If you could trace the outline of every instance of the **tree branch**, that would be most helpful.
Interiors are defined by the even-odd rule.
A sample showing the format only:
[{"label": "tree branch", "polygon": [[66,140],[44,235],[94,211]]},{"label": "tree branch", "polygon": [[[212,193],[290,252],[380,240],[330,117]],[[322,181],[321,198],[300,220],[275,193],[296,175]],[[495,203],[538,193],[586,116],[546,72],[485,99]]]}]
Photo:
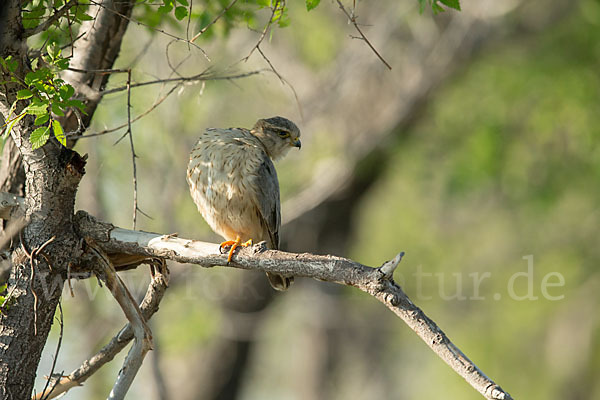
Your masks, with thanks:
[{"label": "tree branch", "polygon": [[107,286],[118,303],[129,321],[133,331],[134,342],[125,359],[116,381],[109,395],[108,399],[113,400],[122,400],[127,393],[141,365],[146,354],[152,347],[152,336],[150,330],[135,301],[123,282],[118,276],[114,266],[105,253],[91,240],[86,240],[87,244],[96,255],[99,262],[101,275]]},{"label": "tree branch", "polygon": [[354,14],[354,4],[353,6],[352,15],[348,12],[341,2],[340,0],[336,0],[339,7],[346,16],[351,24],[352,23],[356,30],[360,35],[359,39],[363,40],[369,47],[384,65],[390,70],[392,70],[391,66],[381,55],[371,43],[364,34],[360,28],[357,22],[356,17]]},{"label": "tree branch", "polygon": [[487,399],[512,399],[510,395],[504,391],[489,378],[452,343],[441,329],[415,305],[393,280],[392,275],[402,258],[402,252],[391,261],[385,263],[379,268],[370,268],[347,258],[317,255],[306,253],[301,254],[265,249],[263,242],[238,252],[228,265],[226,255],[220,254],[219,245],[158,234],[122,229],[99,221],[83,211],[78,211],[74,219],[82,236],[91,238],[108,254],[125,254],[166,259],[193,264],[208,268],[220,265],[243,269],[276,273],[285,276],[308,277],[354,287],[373,296],[384,304],[398,316],[441,358],[456,372]]},{"label": "tree branch", "polygon": [[57,21],[71,8],[78,5],[78,0],[71,0],[57,11],[45,21],[39,25],[37,27],[25,30],[24,35],[25,37],[29,37],[39,33],[45,31],[53,24]]},{"label": "tree branch", "polygon": [[[61,379],[47,396],[48,399],[55,398],[74,387],[82,385],[86,380],[100,369],[105,364],[113,360],[116,355],[126,347],[133,338],[133,329],[130,323],[128,323],[96,354],[84,361],[81,366],[72,372],[68,377]],[[161,273],[156,273],[149,285],[144,298],[139,307],[142,315],[147,322],[158,309],[159,305],[168,286],[168,271],[164,268]],[[40,400],[42,396],[38,395],[33,399]]]}]

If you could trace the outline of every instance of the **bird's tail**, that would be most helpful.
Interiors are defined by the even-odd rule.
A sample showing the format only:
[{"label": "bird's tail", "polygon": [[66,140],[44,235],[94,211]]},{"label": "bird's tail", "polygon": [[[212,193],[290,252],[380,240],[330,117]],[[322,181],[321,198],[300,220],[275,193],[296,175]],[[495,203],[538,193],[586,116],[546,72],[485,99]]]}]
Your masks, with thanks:
[{"label": "bird's tail", "polygon": [[288,289],[294,281],[294,277],[285,277],[281,275],[268,272],[266,274],[270,284],[274,289],[280,291],[284,291]]}]

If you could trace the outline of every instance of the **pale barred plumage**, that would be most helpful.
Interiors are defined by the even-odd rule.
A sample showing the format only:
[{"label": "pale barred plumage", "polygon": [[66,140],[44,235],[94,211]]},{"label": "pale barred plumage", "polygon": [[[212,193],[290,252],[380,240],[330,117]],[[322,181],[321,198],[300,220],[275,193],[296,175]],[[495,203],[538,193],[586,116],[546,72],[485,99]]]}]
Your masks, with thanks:
[{"label": "pale barred plumage", "polygon": [[[201,135],[190,155],[187,177],[191,195],[201,214],[213,230],[227,240],[237,244],[251,240],[255,242],[266,241],[269,248],[278,250],[279,244],[280,212],[280,199],[277,175],[272,161],[283,157],[292,146],[300,147],[300,132],[294,123],[282,117],[260,119],[251,130],[241,128],[219,129],[209,128]],[[285,277],[267,273],[271,285],[278,290],[285,290],[293,282],[293,277]],[[230,258],[233,253],[235,246],[231,247]]]}]

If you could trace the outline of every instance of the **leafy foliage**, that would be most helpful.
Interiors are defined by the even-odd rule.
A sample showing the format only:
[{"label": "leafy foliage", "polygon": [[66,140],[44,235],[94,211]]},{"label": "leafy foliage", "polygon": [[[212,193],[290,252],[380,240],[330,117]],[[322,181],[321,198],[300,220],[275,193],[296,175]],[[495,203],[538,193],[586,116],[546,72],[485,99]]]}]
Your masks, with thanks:
[{"label": "leafy foliage", "polygon": [[73,98],[75,92],[74,88],[58,77],[58,73],[68,67],[68,59],[61,56],[61,51],[55,43],[51,43],[46,47],[47,53],[34,61],[32,70],[22,79],[18,78],[14,73],[16,65],[10,56],[0,61],[1,66],[11,77],[11,81],[25,87],[17,91],[17,101],[29,101],[27,106],[19,115],[11,117],[16,107],[16,102],[12,105],[4,134],[6,135],[10,133],[15,124],[26,115],[31,115],[35,116],[34,124],[41,127],[34,130],[30,136],[30,141],[35,149],[44,145],[50,137],[50,127],[56,139],[62,144],[66,146],[66,138],[62,127],[56,117],[64,116],[67,109],[74,106],[84,113],[84,104],[79,100]]},{"label": "leafy foliage", "polygon": [[319,5],[320,1],[321,0],[306,0],[306,7],[308,11],[310,11],[317,7]]},{"label": "leafy foliage", "polygon": [[[25,29],[33,29],[37,27],[46,20],[57,10],[58,10],[66,4],[64,0],[25,0],[23,6],[22,22]],[[52,24],[59,29],[62,23],[79,24],[83,21],[94,19],[93,17],[87,14],[86,11],[90,4],[80,3],[76,3],[70,9],[68,15],[65,16],[66,19],[59,19]]]},{"label": "leafy foliage", "polygon": [[419,0],[420,11],[422,14],[428,4],[436,14],[440,12],[444,12],[445,10],[440,4],[440,3],[446,6],[461,11],[459,0]]}]

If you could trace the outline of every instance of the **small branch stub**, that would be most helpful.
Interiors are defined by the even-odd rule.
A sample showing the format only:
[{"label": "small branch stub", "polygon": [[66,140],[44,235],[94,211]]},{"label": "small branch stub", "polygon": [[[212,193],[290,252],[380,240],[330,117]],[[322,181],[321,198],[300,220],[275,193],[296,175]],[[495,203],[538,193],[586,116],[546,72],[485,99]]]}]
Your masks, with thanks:
[{"label": "small branch stub", "polygon": [[386,280],[390,280],[393,276],[393,274],[395,270],[398,266],[402,259],[405,254],[405,252],[400,252],[395,258],[391,260],[384,263],[379,269],[379,270],[383,275]]},{"label": "small branch stub", "polygon": [[[455,345],[445,335],[435,322],[425,315],[422,310],[411,301],[399,285],[393,284],[392,277],[405,253],[401,252],[393,259],[376,268],[368,267],[350,259],[328,255],[318,255],[307,253],[290,253],[277,250],[262,251],[260,243],[249,249],[241,249],[229,263],[224,255],[220,254],[220,245],[153,233],[127,230],[99,222],[80,210],[73,221],[79,234],[94,241],[99,254],[123,254],[151,258],[170,259],[178,262],[195,264],[202,267],[211,267],[216,265],[281,274],[285,276],[307,277],[354,287],[371,295],[383,303],[400,318],[446,363],[486,399],[511,400],[511,396],[486,375]],[[128,356],[125,364],[137,372],[146,351],[150,349],[150,333],[145,334],[144,317],[124,288],[128,301],[119,301],[129,319],[135,337],[142,348],[136,352],[136,357]],[[127,373],[119,376],[114,388],[117,395],[126,393],[135,373]],[[59,394],[83,380],[73,377],[51,393]],[[111,291],[122,283],[113,268],[109,268],[115,281]],[[110,266],[110,260],[104,255],[104,264]],[[131,312],[131,306],[136,312]]]}]

